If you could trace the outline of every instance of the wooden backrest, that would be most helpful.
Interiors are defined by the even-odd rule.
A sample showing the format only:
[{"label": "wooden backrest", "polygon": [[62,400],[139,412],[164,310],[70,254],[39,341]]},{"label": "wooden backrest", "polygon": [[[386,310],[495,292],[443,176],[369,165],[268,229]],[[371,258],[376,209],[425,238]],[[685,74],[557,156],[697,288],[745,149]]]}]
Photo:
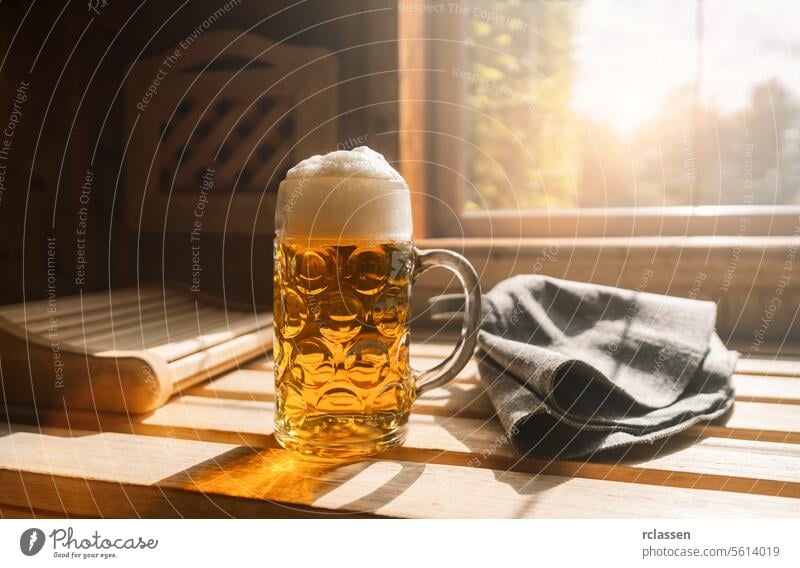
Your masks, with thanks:
[{"label": "wooden backrest", "polygon": [[191,232],[199,221],[204,232],[271,233],[275,191],[288,168],[307,156],[336,149],[336,115],[338,107],[337,61],[326,48],[278,44],[256,35],[230,31],[205,32],[165,52],[136,63],[126,84],[126,120],[130,137],[127,147],[124,189],[127,225],[134,231]]}]

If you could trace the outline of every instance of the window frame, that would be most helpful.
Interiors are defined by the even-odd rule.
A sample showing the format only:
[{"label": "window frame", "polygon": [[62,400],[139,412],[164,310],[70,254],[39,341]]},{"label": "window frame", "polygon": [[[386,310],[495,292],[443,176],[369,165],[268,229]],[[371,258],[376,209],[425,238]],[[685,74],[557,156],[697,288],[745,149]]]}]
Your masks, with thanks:
[{"label": "window frame", "polygon": [[419,238],[528,238],[677,236],[800,236],[800,205],[716,205],[645,207],[465,211],[466,168],[463,148],[466,130],[463,84],[448,79],[453,69],[464,69],[462,42],[465,33],[464,18],[450,18],[434,13],[415,13],[403,9],[401,1],[398,5],[398,22],[400,91],[399,95],[401,171],[415,194],[415,235]]}]

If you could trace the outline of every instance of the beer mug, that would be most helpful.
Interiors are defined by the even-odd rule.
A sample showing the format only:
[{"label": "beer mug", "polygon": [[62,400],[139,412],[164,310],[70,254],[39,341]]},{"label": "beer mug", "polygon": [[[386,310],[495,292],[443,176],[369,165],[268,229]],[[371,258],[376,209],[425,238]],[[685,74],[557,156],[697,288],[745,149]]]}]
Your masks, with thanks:
[{"label": "beer mug", "polygon": [[[343,459],[367,456],[404,443],[410,409],[418,395],[452,380],[473,356],[480,315],[480,288],[475,270],[461,255],[445,250],[418,250],[412,242],[410,193],[405,181],[380,155],[364,147],[349,152],[343,151],[314,157],[293,168],[279,187],[274,248],[274,312],[275,436],[281,446],[308,456]],[[465,306],[461,337],[450,356],[434,368],[417,374],[409,364],[410,330],[410,297],[412,284],[419,275],[437,265],[453,272],[464,288]],[[348,165],[355,157],[369,157],[366,164]],[[319,162],[304,169],[306,162]]]}]

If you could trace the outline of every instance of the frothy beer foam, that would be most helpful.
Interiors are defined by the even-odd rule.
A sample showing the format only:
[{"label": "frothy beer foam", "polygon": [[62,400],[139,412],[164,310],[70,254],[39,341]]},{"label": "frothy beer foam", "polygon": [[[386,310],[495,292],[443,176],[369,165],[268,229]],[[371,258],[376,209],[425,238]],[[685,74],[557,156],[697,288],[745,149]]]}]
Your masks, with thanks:
[{"label": "frothy beer foam", "polygon": [[342,150],[314,156],[302,161],[290,170],[279,188],[275,222],[278,235],[308,238],[319,238],[343,240],[358,239],[403,241],[411,239],[412,225],[409,189],[402,177],[380,154],[365,146],[349,150]]},{"label": "frothy beer foam", "polygon": [[286,178],[291,179],[306,177],[351,177],[403,181],[402,177],[386,160],[384,156],[366,146],[361,146],[351,150],[343,150],[335,151],[322,155],[315,155],[302,161],[288,171]]}]

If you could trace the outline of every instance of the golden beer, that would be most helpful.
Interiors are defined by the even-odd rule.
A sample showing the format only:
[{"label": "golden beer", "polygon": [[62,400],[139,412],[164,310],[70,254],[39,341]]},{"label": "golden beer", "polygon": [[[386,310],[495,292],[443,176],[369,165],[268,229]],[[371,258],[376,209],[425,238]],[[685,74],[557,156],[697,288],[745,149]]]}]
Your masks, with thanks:
[{"label": "golden beer", "polygon": [[[275,214],[274,279],[275,438],[281,446],[308,456],[337,459],[363,457],[403,443],[410,409],[417,395],[452,380],[473,354],[480,315],[480,289],[475,271],[463,257],[448,250],[420,250],[413,246],[410,190],[398,172],[391,167],[381,155],[365,147],[310,157],[291,169],[279,187]],[[416,276],[435,266],[451,270],[461,283],[466,294],[462,336],[451,356],[435,367],[416,375],[409,366],[409,290]]]},{"label": "golden beer", "polygon": [[360,242],[344,243],[333,240],[286,238],[275,243],[275,328],[276,434],[285,447],[320,456],[351,457],[370,454],[401,443],[415,391],[409,361],[409,299],[414,253],[411,242]]}]

